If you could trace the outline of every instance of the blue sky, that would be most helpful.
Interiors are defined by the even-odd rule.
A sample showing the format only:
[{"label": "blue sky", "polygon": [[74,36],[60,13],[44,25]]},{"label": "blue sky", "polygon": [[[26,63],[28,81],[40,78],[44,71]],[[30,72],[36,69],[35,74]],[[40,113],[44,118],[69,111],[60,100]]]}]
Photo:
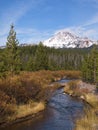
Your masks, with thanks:
[{"label": "blue sky", "polygon": [[98,0],[0,0],[0,45],[4,45],[6,42],[6,38],[8,34],[10,27],[11,23],[14,23],[15,27],[15,31],[17,32],[17,37],[20,43],[32,43],[45,40],[46,39],[50,37],[54,34],[60,30],[64,30],[69,31],[76,34],[76,35],[89,37],[92,39],[97,40],[98,38]]}]

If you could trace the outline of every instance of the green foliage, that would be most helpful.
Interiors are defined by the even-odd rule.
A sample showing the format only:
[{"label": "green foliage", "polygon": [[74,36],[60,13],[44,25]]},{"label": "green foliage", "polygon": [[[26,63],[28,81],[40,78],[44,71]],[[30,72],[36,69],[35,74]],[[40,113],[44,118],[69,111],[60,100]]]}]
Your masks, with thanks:
[{"label": "green foliage", "polygon": [[45,70],[43,69],[47,70],[48,68],[48,57],[46,49],[46,46],[45,48],[41,42],[40,42],[37,48],[35,55],[34,66],[35,64],[35,70]]},{"label": "green foliage", "polygon": [[83,75],[83,79],[88,82],[94,83],[98,83],[98,49],[96,45],[95,44],[89,54],[90,55],[87,55],[83,63],[82,70]]},{"label": "green foliage", "polygon": [[33,57],[29,57],[28,61],[27,62],[25,67],[27,68],[24,68],[28,71],[34,71],[34,61]]},{"label": "green foliage", "polygon": [[6,51],[5,49],[1,49],[0,52],[0,56],[1,56],[3,51],[5,55],[2,56],[4,58],[0,61],[3,61],[5,66],[5,68],[6,70],[11,72],[11,61],[15,62],[14,63],[15,71],[16,72],[21,69],[21,70],[25,71],[32,71],[45,69],[45,70],[49,69],[47,70],[80,70],[85,56],[89,54],[87,53],[90,52],[86,49],[61,49],[49,48],[39,44],[40,45],[35,45],[29,46],[31,45],[25,46],[17,46],[17,48],[14,54],[17,58],[16,57],[16,61],[12,58],[9,56],[13,54],[9,52],[10,49],[6,48]]},{"label": "green foliage", "polygon": [[5,55],[7,63],[7,70],[11,72],[12,74],[17,73],[20,69],[20,59],[19,55],[18,46],[19,43],[17,39],[16,38],[16,32],[14,31],[14,27],[12,24],[11,27],[9,34],[7,38],[6,46]]},{"label": "green foliage", "polygon": [[[91,67],[97,68],[92,64],[94,57],[92,53],[92,58],[90,52],[91,48],[86,48],[88,49],[82,48],[84,49],[74,48],[75,49],[69,48],[70,49],[62,48],[63,49],[59,48],[60,49],[51,48],[44,46],[40,41],[39,45],[35,45],[19,46],[19,43],[16,37],[16,32],[14,31],[14,27],[12,24],[11,27],[7,40],[6,44],[6,48],[0,50],[0,71],[1,75],[7,71],[11,73],[12,73],[12,75],[17,73],[21,70],[22,71],[27,71],[46,70],[81,70],[81,66],[82,67],[83,75],[84,79],[88,79],[88,81],[91,81],[92,79],[91,74],[95,72],[93,72],[89,71],[93,68]],[[94,53],[96,52],[91,52]],[[85,61],[83,60],[86,59]],[[83,68],[82,66],[83,63]]]},{"label": "green foliage", "polygon": [[0,49],[0,78],[4,78],[6,76],[5,73],[6,69],[7,70],[6,66],[7,64],[5,59],[5,55],[4,51],[1,51]]}]

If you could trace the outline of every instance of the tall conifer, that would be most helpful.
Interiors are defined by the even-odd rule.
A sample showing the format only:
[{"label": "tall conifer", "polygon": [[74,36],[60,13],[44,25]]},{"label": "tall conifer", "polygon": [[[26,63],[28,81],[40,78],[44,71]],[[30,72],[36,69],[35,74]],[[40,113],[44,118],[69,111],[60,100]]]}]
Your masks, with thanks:
[{"label": "tall conifer", "polygon": [[83,78],[85,81],[95,83],[95,84],[98,83],[98,47],[95,45],[94,45],[90,53],[85,59],[83,63],[82,69],[83,77]]},{"label": "tall conifer", "polygon": [[12,23],[9,33],[9,34],[7,38],[6,47],[6,54],[7,66],[8,72],[9,70],[12,74],[12,75],[18,71],[19,71],[20,67],[20,61],[18,47],[19,42],[18,41],[16,37],[16,32],[14,31],[14,27]]},{"label": "tall conifer", "polygon": [[48,64],[48,60],[47,51],[45,46],[42,46],[44,45],[40,42],[37,48],[35,55],[35,61],[34,62],[35,66],[35,70],[45,70],[43,69],[47,70],[49,65]]}]

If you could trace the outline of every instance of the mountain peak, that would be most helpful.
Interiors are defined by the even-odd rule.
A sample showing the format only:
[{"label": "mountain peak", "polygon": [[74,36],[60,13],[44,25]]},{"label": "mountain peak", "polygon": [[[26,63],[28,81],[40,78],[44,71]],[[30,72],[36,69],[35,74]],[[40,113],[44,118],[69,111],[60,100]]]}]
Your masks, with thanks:
[{"label": "mountain peak", "polygon": [[79,37],[74,34],[73,34],[70,32],[63,30],[58,32],[54,35],[54,36],[43,42],[45,43],[42,43],[46,46],[50,47],[61,48],[65,47],[66,48],[78,48],[76,47],[81,48],[88,47],[94,44],[95,44],[95,42],[91,40],[90,41],[87,37],[83,38]]}]

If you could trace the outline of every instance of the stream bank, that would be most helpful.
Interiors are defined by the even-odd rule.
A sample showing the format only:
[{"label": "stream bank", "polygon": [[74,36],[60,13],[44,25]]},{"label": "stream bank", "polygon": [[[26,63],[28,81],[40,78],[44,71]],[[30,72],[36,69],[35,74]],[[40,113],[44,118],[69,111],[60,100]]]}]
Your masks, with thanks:
[{"label": "stream bank", "polygon": [[76,126],[75,130],[98,130],[98,114],[97,116],[98,110],[98,93],[96,93],[96,86],[94,85],[83,82],[80,80],[75,80],[77,81],[72,81],[67,84],[66,85],[64,89],[65,93],[66,93],[73,97],[76,97],[85,101],[87,105],[91,107],[86,107],[85,110],[85,114],[82,118],[77,120],[76,125]]},{"label": "stream bank", "polygon": [[[75,98],[73,98],[66,94],[64,94],[64,90],[65,89],[61,88],[55,91],[52,96],[48,102],[48,104],[44,112],[39,113],[39,115],[34,118],[30,119],[32,120],[25,121],[21,123],[15,124],[11,126],[3,128],[3,130],[32,130],[30,129],[39,130],[68,130],[72,130],[74,129],[76,120],[82,116],[83,114],[83,112],[84,104],[82,100],[79,100]],[[64,83],[69,82],[69,80],[62,80],[58,82]]]}]

